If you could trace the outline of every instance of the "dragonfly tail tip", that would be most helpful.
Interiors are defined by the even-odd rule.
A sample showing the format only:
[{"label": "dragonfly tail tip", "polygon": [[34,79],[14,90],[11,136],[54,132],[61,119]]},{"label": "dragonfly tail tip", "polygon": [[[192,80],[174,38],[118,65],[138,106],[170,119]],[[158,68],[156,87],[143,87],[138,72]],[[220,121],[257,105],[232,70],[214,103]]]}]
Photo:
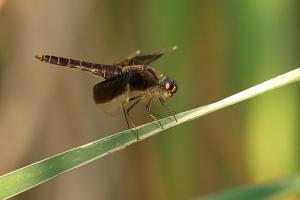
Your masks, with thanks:
[{"label": "dragonfly tail tip", "polygon": [[37,60],[42,60],[43,58],[44,57],[40,54],[36,54],[38,55],[35,55],[35,58],[39,59]]}]

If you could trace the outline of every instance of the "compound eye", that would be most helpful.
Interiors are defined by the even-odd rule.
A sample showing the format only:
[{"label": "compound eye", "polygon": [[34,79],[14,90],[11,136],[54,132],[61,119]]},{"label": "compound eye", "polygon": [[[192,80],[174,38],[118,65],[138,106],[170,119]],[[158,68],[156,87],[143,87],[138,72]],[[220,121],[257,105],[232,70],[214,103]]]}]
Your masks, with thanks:
[{"label": "compound eye", "polygon": [[166,82],[165,87],[167,90],[170,88],[170,83]]}]

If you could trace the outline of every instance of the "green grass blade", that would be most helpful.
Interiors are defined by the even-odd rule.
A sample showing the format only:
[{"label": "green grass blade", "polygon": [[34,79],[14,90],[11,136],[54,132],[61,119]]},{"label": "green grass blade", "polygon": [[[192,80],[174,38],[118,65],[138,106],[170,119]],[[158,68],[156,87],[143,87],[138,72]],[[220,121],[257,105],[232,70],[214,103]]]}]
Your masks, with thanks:
[{"label": "green grass blade", "polygon": [[205,197],[199,198],[199,200],[252,200],[256,200],[267,199],[272,197],[276,197],[276,198],[288,195],[288,194],[292,194],[300,191],[300,176],[298,175],[296,176],[282,181],[265,184],[264,185],[244,187],[223,192],[223,193],[212,195]]},{"label": "green grass blade", "polygon": [[215,111],[226,107],[245,100],[271,90],[300,80],[300,68],[294,70],[248,89],[224,99],[214,103],[188,111],[176,115],[178,122],[176,123],[173,117],[168,117],[161,120],[161,123],[165,126],[162,130],[157,122],[153,122],[137,127],[141,139],[137,141],[134,134],[131,130],[124,131],[110,136],[70,150],[48,158],[25,167],[4,175],[0,177],[0,199],[6,199],[38,185],[59,175],[97,159],[124,148],[133,143],[138,142],[144,139],[177,125],[200,117]]}]

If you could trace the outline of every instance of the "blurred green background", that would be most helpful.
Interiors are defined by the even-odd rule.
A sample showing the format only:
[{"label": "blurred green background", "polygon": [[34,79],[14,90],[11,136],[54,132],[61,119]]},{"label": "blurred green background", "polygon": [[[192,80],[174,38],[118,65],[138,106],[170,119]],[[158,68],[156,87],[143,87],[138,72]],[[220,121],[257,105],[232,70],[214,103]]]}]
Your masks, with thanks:
[{"label": "blurred green background", "polygon": [[[256,0],[234,1],[182,0],[98,0],[74,1],[46,0],[0,1],[0,175],[63,151],[95,140],[127,128],[122,115],[108,116],[94,104],[92,97],[92,86],[102,80],[92,75],[75,70],[40,63],[33,56],[37,53],[44,53],[107,64],[115,62],[134,50],[139,49],[145,54],[176,44],[180,48],[151,65],[178,81],[179,91],[168,103],[177,113],[213,102],[242,90],[299,66],[300,60],[300,22],[300,0]],[[188,199],[241,186],[263,183],[294,175],[299,171],[299,125],[300,103],[299,83],[266,94],[175,128],[135,145],[43,184],[14,198],[14,199]],[[145,105],[141,105],[133,112],[138,125],[152,120],[144,114]],[[166,116],[158,104],[154,108]],[[287,199],[299,199],[295,196]]]}]

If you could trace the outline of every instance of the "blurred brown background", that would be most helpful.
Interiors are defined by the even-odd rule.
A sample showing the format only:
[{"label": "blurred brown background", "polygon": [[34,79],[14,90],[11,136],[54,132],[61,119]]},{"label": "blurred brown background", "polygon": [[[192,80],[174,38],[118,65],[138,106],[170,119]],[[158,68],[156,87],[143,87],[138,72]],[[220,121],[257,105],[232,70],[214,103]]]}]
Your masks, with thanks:
[{"label": "blurred brown background", "polygon": [[[138,48],[146,54],[175,44],[180,47],[177,51],[167,55],[151,65],[177,80],[180,90],[168,104],[178,112],[183,111],[216,101],[299,66],[300,61],[299,12],[300,4],[298,0],[254,0],[236,1],[180,0],[126,0],[46,1],[42,0],[6,1],[0,0],[0,175],[4,174],[52,155],[126,129],[126,124],[122,115],[115,117],[108,116],[94,104],[92,97],[92,86],[102,79],[83,72],[41,63],[33,57],[36,53],[45,53],[95,62],[110,64]],[[19,195],[13,199],[185,199],[193,198],[235,187],[260,183],[295,174],[299,168],[299,130],[300,97],[298,84],[274,91],[175,128],[61,176]],[[150,121],[144,111],[144,106],[140,106],[134,113],[136,121],[140,124]],[[154,110],[162,110],[157,105]]]}]

